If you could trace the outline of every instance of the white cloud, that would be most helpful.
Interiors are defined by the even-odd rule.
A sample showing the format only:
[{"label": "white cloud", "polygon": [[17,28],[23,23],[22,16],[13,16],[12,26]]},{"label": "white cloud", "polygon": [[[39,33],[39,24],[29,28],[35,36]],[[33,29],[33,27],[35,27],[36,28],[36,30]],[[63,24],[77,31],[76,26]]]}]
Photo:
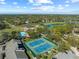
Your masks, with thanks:
[{"label": "white cloud", "polygon": [[55,6],[42,6],[32,7],[32,10],[36,10],[48,12],[55,12],[53,11],[60,12],[64,12],[65,8],[69,6],[69,4],[64,5],[64,6],[60,4],[61,5]]},{"label": "white cloud", "polygon": [[28,7],[24,7],[22,8],[26,8]]},{"label": "white cloud", "polygon": [[50,0],[29,0],[30,3],[49,3],[53,4],[54,3]]},{"label": "white cloud", "polygon": [[69,7],[69,4],[66,4],[65,7]]},{"label": "white cloud", "polygon": [[17,6],[15,7],[19,9],[20,7],[21,6]]},{"label": "white cloud", "polygon": [[1,5],[6,4],[6,2],[0,2]]},{"label": "white cloud", "polygon": [[71,0],[73,4],[74,3],[79,2],[79,0]]},{"label": "white cloud", "polygon": [[14,6],[15,5],[19,4],[17,2],[13,2]]},{"label": "white cloud", "polygon": [[6,4],[5,0],[0,0],[0,3],[1,5]]},{"label": "white cloud", "polygon": [[32,3],[32,5],[36,6],[41,5],[43,4],[37,3]]},{"label": "white cloud", "polygon": [[33,7],[32,10],[38,10],[45,11],[49,8],[48,7],[42,6],[40,7]]},{"label": "white cloud", "polygon": [[57,5],[59,6],[56,8],[60,9],[64,9],[65,8],[61,5]]},{"label": "white cloud", "polygon": [[6,1],[4,0],[0,0],[0,2]]},{"label": "white cloud", "polygon": [[30,3],[34,3],[34,0],[29,0]]},{"label": "white cloud", "polygon": [[66,2],[65,0],[65,3],[69,3],[71,2],[67,0]]},{"label": "white cloud", "polygon": [[52,6],[42,6],[40,7],[33,7],[32,10],[37,10],[44,11],[48,11],[49,9],[49,11],[54,9],[56,7]]},{"label": "white cloud", "polygon": [[[64,8],[69,6],[67,3],[65,6],[61,5],[55,6],[45,6],[33,7],[32,10],[36,10],[45,11],[53,12],[51,11],[58,11],[59,12],[60,11],[66,9]],[[63,12],[64,11],[62,11],[62,12]]]},{"label": "white cloud", "polygon": [[54,3],[50,0],[35,0],[36,3]]}]

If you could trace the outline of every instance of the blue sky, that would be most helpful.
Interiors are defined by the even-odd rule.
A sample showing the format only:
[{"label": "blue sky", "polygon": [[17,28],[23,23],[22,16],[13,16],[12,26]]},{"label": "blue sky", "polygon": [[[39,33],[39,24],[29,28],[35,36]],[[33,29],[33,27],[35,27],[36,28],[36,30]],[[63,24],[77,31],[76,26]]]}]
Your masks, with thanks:
[{"label": "blue sky", "polygon": [[79,14],[79,0],[0,0],[0,14]]}]

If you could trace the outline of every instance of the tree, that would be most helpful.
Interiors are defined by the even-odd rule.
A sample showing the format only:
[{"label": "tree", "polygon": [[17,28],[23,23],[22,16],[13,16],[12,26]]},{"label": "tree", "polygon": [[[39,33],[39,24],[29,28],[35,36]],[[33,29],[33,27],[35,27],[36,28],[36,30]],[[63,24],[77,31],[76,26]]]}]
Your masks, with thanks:
[{"label": "tree", "polygon": [[6,24],[4,22],[0,22],[0,30],[3,29],[5,29],[6,28]]},{"label": "tree", "polygon": [[69,51],[71,46],[69,46],[71,45],[67,42],[60,41],[62,42],[59,44],[59,46],[58,50],[62,52],[65,52]]},{"label": "tree", "polygon": [[17,31],[13,31],[11,32],[12,36],[12,39],[18,39],[19,37],[19,32]]},{"label": "tree", "polygon": [[12,35],[11,34],[7,32],[3,32],[2,35],[2,42],[6,42],[12,39]]}]

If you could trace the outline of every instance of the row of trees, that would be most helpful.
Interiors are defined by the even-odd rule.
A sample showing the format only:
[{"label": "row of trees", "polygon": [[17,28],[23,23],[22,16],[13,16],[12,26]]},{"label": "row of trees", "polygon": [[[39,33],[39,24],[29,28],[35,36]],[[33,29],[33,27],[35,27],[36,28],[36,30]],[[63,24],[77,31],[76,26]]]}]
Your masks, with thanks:
[{"label": "row of trees", "polygon": [[9,25],[2,21],[0,21],[0,30],[7,28],[10,28]]},{"label": "row of trees", "polygon": [[[75,16],[63,15],[3,15],[5,16],[0,16],[0,22],[3,21],[7,21],[9,23],[13,25],[21,25],[25,23],[27,21],[29,21],[29,23],[38,23],[36,24],[40,23],[38,24],[45,22],[64,22],[69,23],[69,22],[73,21],[74,23],[74,20],[79,21],[78,18],[79,20],[79,16]],[[70,21],[70,20],[71,20],[72,21]]]}]

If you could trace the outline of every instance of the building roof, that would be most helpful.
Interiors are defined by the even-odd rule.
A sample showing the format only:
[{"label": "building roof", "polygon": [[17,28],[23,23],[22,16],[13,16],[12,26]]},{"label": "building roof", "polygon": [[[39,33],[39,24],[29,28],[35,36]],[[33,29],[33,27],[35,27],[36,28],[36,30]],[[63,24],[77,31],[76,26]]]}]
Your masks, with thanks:
[{"label": "building roof", "polygon": [[32,51],[32,53],[36,56],[42,54],[51,50],[57,46],[55,44],[50,42],[44,38],[38,38],[40,39],[36,39],[32,41],[27,42],[26,41],[24,45],[26,49],[30,49],[28,50]]},{"label": "building roof", "polygon": [[28,59],[28,58],[24,51],[15,51],[17,58],[18,59]]}]

